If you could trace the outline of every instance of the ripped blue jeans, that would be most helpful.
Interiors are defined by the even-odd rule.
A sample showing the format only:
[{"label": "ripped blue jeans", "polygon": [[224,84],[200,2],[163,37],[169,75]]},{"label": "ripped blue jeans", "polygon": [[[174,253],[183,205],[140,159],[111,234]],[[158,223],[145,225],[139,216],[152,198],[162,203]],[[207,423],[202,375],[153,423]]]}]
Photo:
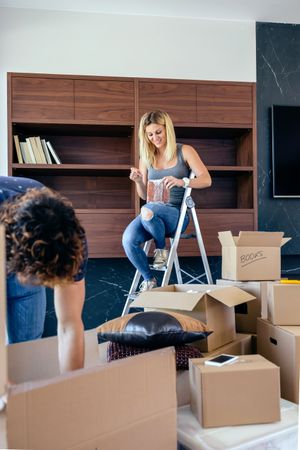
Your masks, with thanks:
[{"label": "ripped blue jeans", "polygon": [[[141,210],[141,214],[134,219],[127,227],[124,232],[122,242],[125,252],[129,260],[140,273],[144,279],[148,281],[153,278],[147,256],[141,246],[150,239],[154,239],[156,248],[162,249],[166,247],[166,237],[173,237],[176,231],[180,213],[180,208],[166,204],[150,202],[144,205]],[[189,216],[186,214],[183,225],[182,232],[184,232],[189,222]],[[149,215],[149,210],[151,210]]]}]

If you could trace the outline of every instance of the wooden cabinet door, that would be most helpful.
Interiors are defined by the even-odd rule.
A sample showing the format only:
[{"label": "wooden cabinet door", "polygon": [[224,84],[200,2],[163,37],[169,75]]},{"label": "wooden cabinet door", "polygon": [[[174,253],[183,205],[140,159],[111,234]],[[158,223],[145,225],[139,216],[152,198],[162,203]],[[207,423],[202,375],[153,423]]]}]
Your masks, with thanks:
[{"label": "wooden cabinet door", "polygon": [[146,112],[158,109],[167,112],[170,116],[174,124],[193,124],[197,122],[196,107],[196,85],[192,84],[171,82],[139,81],[139,112],[140,116]]},{"label": "wooden cabinet door", "polygon": [[99,123],[109,123],[134,124],[134,81],[105,80],[75,80],[75,120],[84,120],[95,121]]},{"label": "wooden cabinet door", "polygon": [[74,119],[74,107],[73,80],[60,78],[26,77],[13,76],[11,80],[11,96],[12,120],[33,120],[41,122],[44,120],[70,120]]},{"label": "wooden cabinet door", "polygon": [[88,245],[89,258],[125,257],[125,253],[122,246],[122,236],[124,231],[127,226],[134,218],[134,214],[130,213],[117,213],[102,214],[99,209],[99,212],[84,214],[86,213],[76,213],[86,233]]},{"label": "wooden cabinet door", "polygon": [[248,127],[252,127],[253,123],[253,111],[252,107],[253,103],[252,94],[252,87],[247,85],[234,85],[218,83],[218,84],[201,83],[197,85],[197,118],[199,125],[233,126],[238,125]]}]

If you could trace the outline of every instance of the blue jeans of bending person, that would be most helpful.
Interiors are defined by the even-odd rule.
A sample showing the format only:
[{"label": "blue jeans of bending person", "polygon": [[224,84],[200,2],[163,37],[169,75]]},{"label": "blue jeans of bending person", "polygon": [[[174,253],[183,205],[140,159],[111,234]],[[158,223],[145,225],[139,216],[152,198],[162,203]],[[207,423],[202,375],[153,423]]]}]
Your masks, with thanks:
[{"label": "blue jeans of bending person", "polygon": [[[166,237],[173,237],[176,231],[180,213],[180,208],[165,204],[151,202],[146,204],[142,207],[140,215],[135,218],[127,227],[124,232],[122,241],[125,252],[130,261],[146,281],[151,280],[153,276],[150,269],[147,256],[142,248],[142,244],[151,239],[154,239],[156,248],[163,249],[166,245]],[[186,214],[183,225],[182,232],[185,230],[189,222],[189,216]]]},{"label": "blue jeans of bending person", "polygon": [[37,339],[42,337],[46,312],[46,291],[44,287],[21,284],[15,275],[10,275],[7,279],[7,332],[8,344]]}]

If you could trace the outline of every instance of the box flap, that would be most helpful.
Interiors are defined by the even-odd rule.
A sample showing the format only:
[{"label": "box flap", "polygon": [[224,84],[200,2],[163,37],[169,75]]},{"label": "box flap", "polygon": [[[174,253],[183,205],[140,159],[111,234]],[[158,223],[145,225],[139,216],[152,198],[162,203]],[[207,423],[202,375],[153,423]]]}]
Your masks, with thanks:
[{"label": "box flap", "polygon": [[222,246],[227,247],[235,246],[235,241],[232,235],[232,233],[233,232],[229,231],[218,232],[218,237],[220,241]]},{"label": "box flap", "polygon": [[136,307],[162,309],[169,309],[191,311],[195,308],[199,301],[202,299],[206,292],[179,292],[177,293],[173,290],[172,292],[160,291],[152,290],[154,291],[146,291],[142,293],[131,303],[131,307]]},{"label": "box flap", "polygon": [[[120,448],[128,450],[134,448],[175,448],[176,442],[176,388],[175,353],[173,348],[165,348],[91,368],[78,370],[61,375],[52,380],[28,383],[12,387],[8,400],[7,415],[8,448],[23,448],[51,450],[55,449]],[[122,435],[122,430],[130,429],[140,423],[151,423],[153,417],[159,416],[161,421],[166,413],[170,420],[165,422],[166,436],[173,444],[163,447],[161,437],[156,445],[134,446],[135,436],[129,437],[123,446],[112,447],[107,444],[113,436]]]},{"label": "box flap", "polygon": [[234,286],[227,286],[222,288],[210,291],[207,292],[207,295],[219,301],[228,307],[232,307],[238,305],[242,303],[248,302],[256,299],[256,297],[241,289]]},{"label": "box flap", "polygon": [[291,240],[291,238],[290,237],[286,237],[282,239],[281,243],[281,247],[287,243],[287,242]]},{"label": "box flap", "polygon": [[7,364],[6,341],[6,281],[5,258],[5,241],[4,228],[1,224],[0,229],[0,396],[4,394],[7,381]]},{"label": "box flap", "polygon": [[284,232],[279,232],[245,231],[240,231],[236,244],[237,246],[254,247],[260,246],[265,247],[281,247]]},{"label": "box flap", "polygon": [[[58,355],[58,343],[57,336],[13,344],[7,346],[8,356],[8,370],[9,378],[16,383],[21,383],[27,381],[46,379],[56,376],[60,373]],[[95,365],[99,360],[99,354],[97,334],[96,328],[84,332],[85,346],[85,358],[84,367],[89,367]]]}]

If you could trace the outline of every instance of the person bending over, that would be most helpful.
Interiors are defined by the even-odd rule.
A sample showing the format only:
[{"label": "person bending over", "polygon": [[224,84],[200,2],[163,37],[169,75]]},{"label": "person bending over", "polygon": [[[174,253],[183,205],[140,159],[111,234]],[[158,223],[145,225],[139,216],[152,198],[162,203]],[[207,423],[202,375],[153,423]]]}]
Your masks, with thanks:
[{"label": "person bending over", "polygon": [[[140,157],[139,168],[131,167],[130,178],[135,184],[139,197],[147,202],[141,209],[140,214],[128,225],[123,234],[122,243],[127,256],[136,269],[140,272],[144,280],[140,286],[140,292],[157,287],[157,282],[151,271],[147,256],[141,247],[143,243],[153,238],[155,245],[153,268],[158,269],[165,267],[168,259],[168,251],[166,247],[166,237],[173,236],[176,230],[185,188],[190,187],[198,189],[209,187],[211,183],[211,178],[207,169],[195,149],[189,145],[176,143],[174,127],[170,117],[166,112],[157,110],[144,114],[141,119],[139,129]],[[156,183],[149,180],[160,180],[164,187],[169,193],[169,199],[164,201],[165,196],[159,201],[153,201],[149,188],[152,183],[154,187]],[[184,222],[182,232],[186,229],[190,218],[187,213]],[[190,171],[194,172],[196,178],[189,180]]]},{"label": "person bending over", "polygon": [[8,344],[36,339],[42,336],[46,311],[46,287],[54,288],[54,302],[58,325],[57,324],[59,364],[61,372],[82,368],[84,363],[84,329],[81,317],[85,295],[85,283],[84,279],[87,261],[87,249],[84,230],[80,224],[69,201],[56,192],[45,187],[39,182],[25,178],[0,176],[0,223],[5,225],[7,278],[7,328]]}]

